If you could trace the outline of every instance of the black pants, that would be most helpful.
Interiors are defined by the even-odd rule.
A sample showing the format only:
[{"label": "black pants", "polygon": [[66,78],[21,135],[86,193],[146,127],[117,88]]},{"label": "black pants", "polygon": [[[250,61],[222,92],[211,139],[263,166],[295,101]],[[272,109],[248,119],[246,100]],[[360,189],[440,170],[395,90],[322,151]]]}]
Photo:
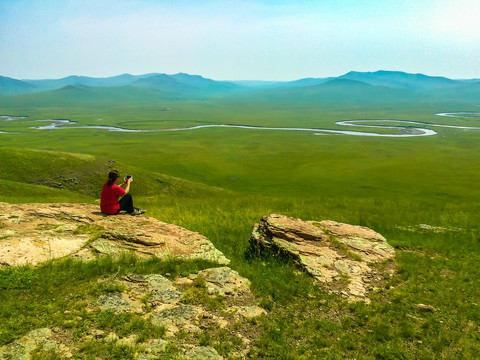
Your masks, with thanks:
[{"label": "black pants", "polygon": [[128,213],[130,213],[134,212],[135,209],[133,205],[133,199],[131,194],[130,193],[126,194],[118,201],[120,206],[119,212],[120,211],[124,210]]}]

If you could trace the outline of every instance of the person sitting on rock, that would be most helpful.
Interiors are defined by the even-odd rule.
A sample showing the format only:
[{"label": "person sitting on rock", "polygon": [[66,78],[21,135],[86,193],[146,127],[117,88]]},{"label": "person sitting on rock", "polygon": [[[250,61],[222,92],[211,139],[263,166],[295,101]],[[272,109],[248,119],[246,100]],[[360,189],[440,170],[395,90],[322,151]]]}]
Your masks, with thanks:
[{"label": "person sitting on rock", "polygon": [[[143,214],[146,210],[138,209],[133,206],[133,200],[132,196],[129,192],[131,183],[133,181],[133,177],[125,178],[122,185],[116,185],[115,183],[120,176],[118,170],[111,170],[109,173],[107,182],[103,186],[101,194],[101,200],[100,205],[102,213],[109,215],[117,214],[121,211],[125,211],[130,214],[134,215]],[[121,188],[126,185],[125,189]]]}]

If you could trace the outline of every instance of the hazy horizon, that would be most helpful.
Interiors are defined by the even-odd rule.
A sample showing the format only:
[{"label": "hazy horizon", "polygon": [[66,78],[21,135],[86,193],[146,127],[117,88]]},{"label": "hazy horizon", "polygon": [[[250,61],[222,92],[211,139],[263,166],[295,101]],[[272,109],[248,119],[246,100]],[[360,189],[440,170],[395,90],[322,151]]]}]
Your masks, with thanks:
[{"label": "hazy horizon", "polygon": [[480,78],[480,28],[477,24],[476,14],[480,13],[480,3],[474,0],[422,0],[418,1],[408,0],[395,4],[378,0],[342,0],[331,2],[281,0],[274,3],[264,0],[238,1],[203,0],[193,3],[183,0],[174,2],[145,0],[68,1],[0,0],[0,73],[4,76],[19,79],[57,79],[72,75],[95,77],[110,77],[125,73],[135,74],[160,73],[175,74],[181,72],[198,75],[217,80],[290,81],[309,77],[322,78],[341,75],[350,71],[369,72],[380,70],[399,71],[459,79]]},{"label": "hazy horizon", "polygon": [[[121,76],[125,75],[140,76],[152,74],[165,75],[171,76],[179,74],[184,74],[194,76],[199,76],[216,81],[227,82],[284,82],[295,81],[304,79],[315,78],[307,75],[307,77],[289,80],[275,80],[253,79],[214,79],[204,76],[201,74],[191,74],[183,72],[168,74],[160,72],[156,72],[141,74],[133,74],[124,72],[119,74],[108,76],[95,76],[72,74],[60,77],[52,78],[12,78],[14,79],[23,81],[50,80],[57,80],[70,77],[83,77],[92,78],[103,79]],[[480,78],[451,78],[441,75],[432,75],[420,73],[409,73],[407,74],[419,75],[423,75],[431,77],[443,77],[448,78],[452,80],[480,80]],[[336,78],[346,74],[350,72],[358,72],[355,70],[351,70],[341,74],[336,75],[332,75],[319,78],[317,79]],[[403,72],[399,70],[388,70],[378,69],[380,70],[371,71],[371,73],[382,71],[389,72]],[[0,74],[0,76],[9,77],[4,75],[5,74]]]}]

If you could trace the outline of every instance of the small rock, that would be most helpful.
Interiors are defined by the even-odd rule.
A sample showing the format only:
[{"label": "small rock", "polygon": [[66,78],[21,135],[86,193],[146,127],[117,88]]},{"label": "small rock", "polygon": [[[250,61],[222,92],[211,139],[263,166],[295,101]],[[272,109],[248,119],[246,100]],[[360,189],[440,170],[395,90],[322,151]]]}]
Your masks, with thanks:
[{"label": "small rock", "polygon": [[120,345],[132,347],[135,346],[137,337],[135,334],[132,334],[132,335],[122,338],[117,341],[117,344]]},{"label": "small rock", "polygon": [[147,342],[143,345],[145,346],[144,351],[145,353],[153,355],[161,355],[164,351],[168,343],[166,340],[160,339],[152,339]]},{"label": "small rock", "polygon": [[154,291],[161,291],[172,288],[173,286],[172,282],[170,280],[159,274],[151,274],[151,275],[144,276],[148,282],[149,288]]},{"label": "small rock", "polygon": [[108,343],[117,341],[119,338],[117,334],[113,332],[110,332],[104,339],[105,342],[109,342]]},{"label": "small rock", "polygon": [[149,301],[153,302],[154,301],[159,301],[165,303],[173,303],[178,301],[182,297],[182,293],[176,290],[170,289],[166,289],[162,291],[154,293],[150,296]]},{"label": "small rock", "polygon": [[268,313],[262,308],[255,305],[254,306],[244,307],[239,307],[239,309],[238,313],[248,319],[249,319],[260,316]]},{"label": "small rock", "polygon": [[113,310],[117,312],[128,311],[134,311],[138,310],[138,304],[124,298],[123,298],[121,294],[113,293],[115,294],[111,294],[101,295],[98,300],[99,307],[103,310]]},{"label": "small rock", "polygon": [[193,282],[194,281],[190,279],[185,277],[180,277],[175,280],[175,282],[176,284],[181,285],[191,285]]},{"label": "small rock", "polygon": [[241,340],[244,345],[248,345],[252,342],[247,338],[238,333],[236,336]]},{"label": "small rock", "polygon": [[99,329],[91,329],[88,333],[88,334],[94,336],[92,337],[99,339],[97,338],[101,338],[104,334],[105,332],[103,330]]},{"label": "small rock", "polygon": [[216,321],[215,321],[217,324],[219,328],[223,329],[227,327],[229,323],[226,319],[222,318],[218,318],[220,319],[216,319]]},{"label": "small rock", "polygon": [[64,356],[65,358],[69,359],[73,357],[73,355],[70,348],[69,348],[65,345],[64,344],[60,344],[58,347],[58,352]]},{"label": "small rock", "polygon": [[200,333],[202,331],[200,327],[193,324],[187,323],[183,326],[183,330],[187,332],[188,333],[193,333],[191,334]]},{"label": "small rock", "polygon": [[160,326],[165,325],[169,323],[172,323],[176,325],[185,323],[189,319],[195,317],[197,313],[193,307],[189,305],[183,305],[176,307],[165,310],[153,315],[152,318],[152,322],[156,325]]},{"label": "small rock", "polygon": [[437,310],[436,308],[430,305],[420,304],[416,304],[415,307],[419,309],[432,312],[436,312]]},{"label": "small rock", "polygon": [[222,360],[223,358],[217,352],[213,347],[203,346],[199,346],[201,347],[197,347],[192,350],[188,351],[185,355],[186,360],[187,359],[202,360]]},{"label": "small rock", "polygon": [[171,338],[175,336],[180,330],[177,326],[171,323],[168,323],[166,326],[166,330],[165,335],[167,338]]},{"label": "small rock", "polygon": [[31,354],[36,348],[41,347],[44,351],[52,350],[56,350],[57,344],[51,340],[52,332],[49,328],[39,328],[41,329],[32,330],[23,337],[6,346],[0,348],[0,357],[7,359],[31,359]]},{"label": "small rock", "polygon": [[242,277],[235,271],[228,267],[220,267],[216,268],[211,268],[200,271],[198,275],[203,277],[207,283],[207,290],[209,294],[226,295],[232,295],[236,296],[249,291],[250,287],[250,281],[247,279]]}]

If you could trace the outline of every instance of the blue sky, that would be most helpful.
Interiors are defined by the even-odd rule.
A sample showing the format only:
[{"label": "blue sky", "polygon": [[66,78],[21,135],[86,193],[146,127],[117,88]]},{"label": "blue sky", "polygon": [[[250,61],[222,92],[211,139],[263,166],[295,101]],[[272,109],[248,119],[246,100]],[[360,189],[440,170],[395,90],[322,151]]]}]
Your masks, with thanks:
[{"label": "blue sky", "polygon": [[395,70],[456,78],[480,78],[480,0],[418,0],[414,1],[356,0],[278,1],[256,0],[165,1],[159,0],[0,0],[0,75],[18,78],[58,78],[74,74],[99,77],[128,73],[137,74],[156,72],[171,74],[181,72],[200,75],[219,80],[291,80],[307,77],[337,76],[352,70],[360,71]]}]

